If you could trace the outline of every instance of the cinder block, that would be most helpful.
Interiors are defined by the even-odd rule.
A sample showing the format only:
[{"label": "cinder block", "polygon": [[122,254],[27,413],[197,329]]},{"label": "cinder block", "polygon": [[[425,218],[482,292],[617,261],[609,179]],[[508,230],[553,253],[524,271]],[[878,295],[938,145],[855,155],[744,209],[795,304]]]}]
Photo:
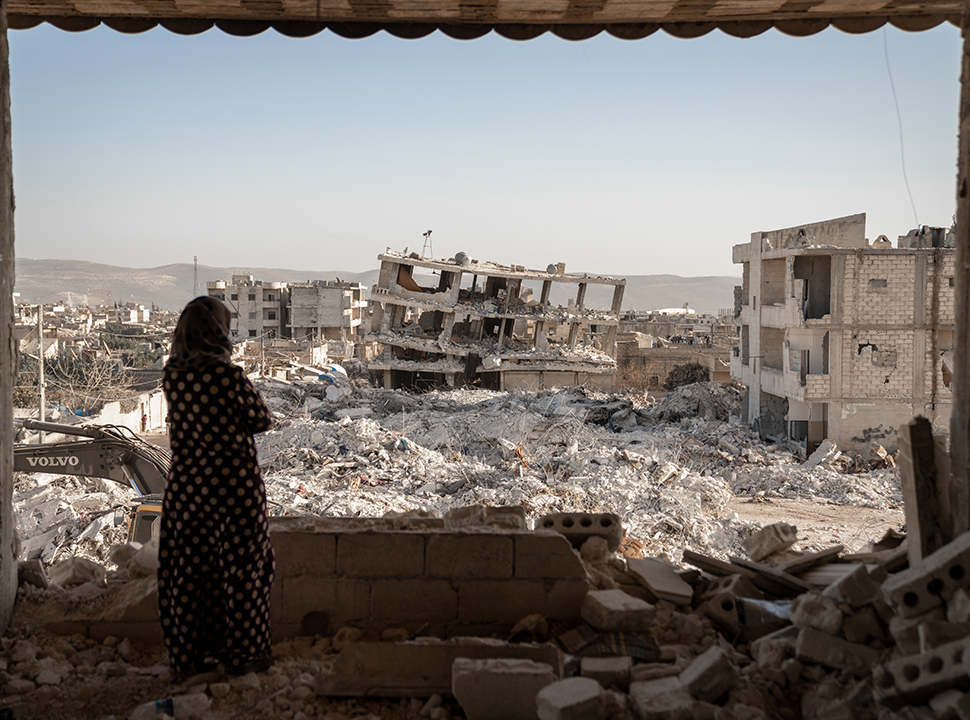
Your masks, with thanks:
[{"label": "cinder block", "polygon": [[581,561],[566,538],[555,532],[538,530],[530,534],[514,534],[515,570],[514,577],[526,579],[586,579],[586,572]]},{"label": "cinder block", "polygon": [[422,535],[406,533],[341,533],[337,539],[337,573],[342,577],[383,578],[393,577],[406,578],[420,577],[424,572],[425,539]]},{"label": "cinder block", "polygon": [[889,633],[903,654],[915,654],[920,652],[919,625],[925,622],[944,621],[946,616],[943,607],[937,607],[919,616],[911,617],[891,616],[889,623]]},{"label": "cinder block", "polygon": [[596,680],[603,688],[608,689],[614,687],[624,692],[628,691],[631,680],[632,660],[629,656],[616,656],[612,657],[585,657],[581,659],[580,671],[582,676]]},{"label": "cinder block", "polygon": [[633,597],[618,589],[590,591],[583,602],[581,609],[582,618],[596,629],[605,632],[635,632],[650,631],[656,612],[655,606]]},{"label": "cinder block", "polygon": [[753,583],[749,578],[739,574],[732,574],[713,580],[704,590],[700,597],[703,602],[709,600],[724,593],[728,593],[735,597],[742,597],[756,599],[763,599],[763,594]]},{"label": "cinder block", "polygon": [[881,585],[887,578],[887,574],[884,568],[878,566],[870,573],[866,565],[860,563],[852,572],[833,583],[824,590],[822,594],[832,599],[837,603],[846,604],[854,608],[858,608],[873,601],[881,595]]},{"label": "cinder block", "polygon": [[280,622],[286,624],[301,624],[305,616],[317,612],[326,612],[332,629],[345,624],[361,621],[367,619],[370,602],[370,586],[366,581],[356,580],[322,578],[318,576],[285,577],[282,582]]},{"label": "cinder block", "polygon": [[788,548],[797,540],[797,527],[784,523],[776,523],[762,528],[747,538],[742,543],[742,547],[753,561],[758,562],[775,553]]},{"label": "cinder block", "polygon": [[791,623],[800,628],[814,628],[831,635],[837,633],[842,624],[843,613],[833,599],[817,593],[806,593],[796,597],[791,606]]},{"label": "cinder block", "polygon": [[876,641],[887,644],[890,640],[886,630],[875,611],[870,605],[859,609],[844,617],[842,623],[842,633],[849,642],[867,644]]},{"label": "cinder block", "polygon": [[456,658],[452,667],[452,691],[462,708],[468,720],[534,720],[538,718],[535,698],[539,691],[556,681],[556,675],[550,665],[525,659],[478,659]]},{"label": "cinder block", "polygon": [[539,720],[604,720],[606,711],[602,688],[599,683],[592,679],[583,677],[570,677],[551,684],[543,688],[535,697]]},{"label": "cinder block", "polygon": [[799,633],[795,646],[796,658],[802,662],[822,665],[831,669],[845,670],[858,677],[863,677],[869,674],[881,655],[880,651],[856,643],[852,643],[812,628],[803,628]]},{"label": "cinder block", "polygon": [[371,585],[370,619],[376,623],[394,622],[401,623],[420,621],[425,622],[447,622],[455,619],[458,615],[458,593],[447,580],[416,578],[403,580],[391,579],[374,580]]},{"label": "cinder block", "polygon": [[536,527],[546,530],[551,530],[562,534],[577,548],[581,547],[584,541],[591,536],[600,536],[607,540],[608,546],[611,551],[615,551],[619,546],[623,534],[621,520],[618,515],[611,513],[553,513],[542,516],[537,522]]},{"label": "cinder block", "polygon": [[953,623],[941,621],[923,622],[918,625],[919,643],[919,652],[924,653],[929,652],[938,647],[967,638],[970,634],[970,623]]},{"label": "cinder block", "polygon": [[524,580],[467,580],[459,583],[458,594],[458,619],[463,622],[480,623],[495,622],[514,623],[528,615],[536,613],[545,614],[546,598],[543,582]]},{"label": "cinder block", "polygon": [[514,553],[512,536],[506,534],[465,533],[461,534],[435,534],[428,537],[426,547],[425,565],[427,576],[453,579],[500,579],[512,577]]},{"label": "cinder block", "polygon": [[715,645],[697,657],[681,672],[679,677],[680,681],[687,689],[691,696],[697,700],[713,702],[730,690],[738,681],[740,677],[738,670],[719,646]]},{"label": "cinder block", "polygon": [[293,532],[278,531],[271,535],[276,565],[276,573],[278,577],[305,575],[332,576],[336,569],[336,535],[331,533]]},{"label": "cinder block", "polygon": [[876,668],[873,672],[873,698],[890,707],[924,702],[935,695],[951,688],[966,690],[970,685],[970,675],[964,658],[970,658],[970,638],[943,645],[929,652],[898,658]]},{"label": "cinder block", "polygon": [[882,591],[887,601],[896,608],[897,613],[905,618],[920,615],[940,605],[954,595],[958,589],[967,587],[970,582],[970,532],[965,532],[942,548],[931,554],[915,565],[891,576],[883,583]]},{"label": "cinder block", "polygon": [[677,676],[671,676],[658,679],[631,683],[629,696],[638,720],[668,720],[692,717],[693,698]]}]

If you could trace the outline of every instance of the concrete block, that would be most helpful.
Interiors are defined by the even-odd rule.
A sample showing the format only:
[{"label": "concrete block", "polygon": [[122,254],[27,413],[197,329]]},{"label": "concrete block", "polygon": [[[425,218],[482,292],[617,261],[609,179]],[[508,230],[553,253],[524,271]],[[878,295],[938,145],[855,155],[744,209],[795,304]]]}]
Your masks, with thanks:
[{"label": "concrete block", "polygon": [[921,562],[891,576],[883,583],[882,591],[887,601],[894,606],[898,614],[904,617],[920,615],[942,604],[956,593],[957,589],[966,588],[970,580],[970,532],[965,532],[945,546],[927,556]]},{"label": "concrete block", "polygon": [[940,646],[929,652],[898,658],[875,668],[873,672],[873,698],[889,707],[898,707],[905,704],[916,704],[927,701],[932,697],[951,688],[966,690],[970,685],[970,670],[965,662],[965,658],[970,658],[970,638]]},{"label": "concrete block", "polygon": [[406,578],[419,577],[424,574],[425,539],[422,535],[405,533],[351,533],[341,533],[337,539],[337,573],[342,577],[383,578],[393,577]]},{"label": "concrete block", "polygon": [[551,620],[579,620],[581,616],[581,607],[589,589],[589,583],[584,579],[573,579],[571,580],[552,580],[546,582],[546,617]]},{"label": "concrete block", "polygon": [[842,633],[849,642],[867,644],[875,641],[885,644],[889,643],[890,639],[884,626],[873,608],[868,606],[859,609],[844,617],[842,623]]},{"label": "concrete block", "polygon": [[451,693],[453,664],[457,658],[478,659],[500,658],[509,659],[525,659],[549,665],[558,679],[562,674],[564,661],[561,650],[553,644],[509,643],[487,638],[456,638],[446,641],[429,638],[419,638],[413,641],[402,643],[353,643],[346,646],[337,657],[330,672],[317,677],[316,694],[327,696],[429,697],[435,693],[446,695]]},{"label": "concrete block", "polygon": [[545,591],[543,582],[531,580],[467,580],[459,583],[458,594],[458,619],[464,622],[491,622],[514,623],[526,616],[536,613],[545,614]]},{"label": "concrete block", "polygon": [[537,530],[534,534],[514,534],[514,549],[515,577],[525,579],[541,578],[558,579],[586,579],[586,571],[568,540],[558,533],[550,531],[541,531]]},{"label": "concrete block", "polygon": [[732,638],[737,636],[740,631],[740,621],[737,598],[731,592],[724,592],[715,596],[711,596],[702,604],[698,608],[698,612],[708,617],[715,626]]},{"label": "concrete block", "polygon": [[924,653],[949,643],[961,640],[970,636],[970,623],[953,623],[941,621],[925,622],[918,625],[919,642],[920,646],[919,652]]},{"label": "concrete block", "polygon": [[605,703],[603,697],[603,691],[599,683],[592,679],[583,677],[571,677],[556,682],[545,687],[536,695],[535,699],[539,720],[603,720],[605,716]]},{"label": "concrete block", "polygon": [[459,595],[449,582],[445,580],[417,578],[400,580],[394,579],[374,580],[371,584],[370,620],[378,624],[384,623],[447,622],[458,617]]},{"label": "concrete block", "polygon": [[[345,624],[362,621],[368,617],[370,606],[371,593],[370,584],[362,580],[326,579],[319,576],[298,576],[284,578],[273,585],[281,585],[281,598],[279,622],[286,624],[301,624],[304,618],[313,613],[326,612],[331,631]],[[271,613],[275,613],[276,609],[271,609]]]},{"label": "concrete block", "polygon": [[336,557],[337,535],[332,533],[292,532],[279,530],[271,534],[276,565],[276,573],[278,577],[302,575],[333,576],[336,570]]},{"label": "concrete block", "polygon": [[583,602],[581,609],[582,618],[596,629],[605,632],[641,632],[650,630],[656,613],[654,606],[642,600],[633,597],[618,589],[590,591]]},{"label": "concrete block", "polygon": [[535,697],[539,691],[556,681],[556,675],[550,665],[525,659],[479,659],[457,658],[452,666],[452,692],[469,720],[538,720]]},{"label": "concrete block", "polygon": [[751,535],[742,542],[742,547],[753,561],[757,562],[777,552],[787,549],[797,540],[797,527],[784,523],[777,523],[765,527]]},{"label": "concrete block", "polygon": [[631,683],[629,696],[638,720],[678,720],[691,717],[694,700],[686,688],[676,675],[658,679]]},{"label": "concrete block", "polygon": [[885,570],[879,565],[870,572],[865,564],[859,563],[852,572],[833,583],[823,591],[823,595],[832,599],[837,603],[846,604],[853,608],[857,608],[872,602],[877,598],[881,597],[881,586],[888,576]]},{"label": "concrete block", "polygon": [[581,658],[580,670],[581,676],[595,679],[605,690],[614,687],[627,693],[631,681],[632,665],[632,658],[625,656],[614,656],[612,657],[585,657]]},{"label": "concrete block", "polygon": [[713,702],[720,698],[736,684],[740,678],[738,670],[720,647],[715,644],[693,660],[680,674],[679,679],[694,699],[709,702]]},{"label": "concrete block", "polygon": [[828,668],[847,671],[858,677],[863,677],[869,674],[881,655],[880,651],[827,634],[813,628],[808,627],[800,630],[795,647],[795,656],[801,662],[821,665]]},{"label": "concrete block", "polygon": [[843,615],[835,600],[815,592],[801,595],[794,599],[791,606],[791,623],[800,628],[814,628],[828,634],[833,635],[838,632],[842,624]]},{"label": "concrete block", "polygon": [[957,590],[947,603],[946,610],[946,619],[950,622],[957,623],[970,622],[970,594],[966,589],[962,588]]},{"label": "concrete block", "polygon": [[43,562],[39,559],[33,559],[18,562],[18,585],[30,585],[44,589],[48,588],[50,584]]},{"label": "concrete block", "polygon": [[679,605],[687,605],[692,602],[693,594],[693,588],[681,579],[677,574],[673,566],[661,560],[650,558],[630,558],[627,562],[628,571],[645,587],[658,598]]},{"label": "concrete block", "polygon": [[426,574],[431,577],[454,579],[504,579],[512,577],[514,556],[513,547],[513,538],[509,535],[478,533],[431,534],[427,539],[425,561]]},{"label": "concrete block", "polygon": [[742,597],[756,599],[763,599],[763,594],[748,577],[738,574],[734,574],[714,579],[704,590],[700,597],[703,602],[727,592],[735,597]]},{"label": "concrete block", "polygon": [[937,607],[924,614],[912,617],[892,616],[889,622],[889,633],[903,654],[915,654],[920,652],[920,646],[919,625],[925,622],[945,621],[945,610],[941,607]]},{"label": "concrete block", "polygon": [[611,551],[616,551],[620,544],[623,533],[621,520],[618,515],[611,513],[554,513],[542,516],[536,523],[537,528],[554,531],[566,536],[574,547],[580,548],[585,540],[592,536],[600,536],[607,540],[608,546]]},{"label": "concrete block", "polygon": [[970,720],[970,694],[956,690],[947,690],[930,699],[929,704],[936,717],[945,720]]}]

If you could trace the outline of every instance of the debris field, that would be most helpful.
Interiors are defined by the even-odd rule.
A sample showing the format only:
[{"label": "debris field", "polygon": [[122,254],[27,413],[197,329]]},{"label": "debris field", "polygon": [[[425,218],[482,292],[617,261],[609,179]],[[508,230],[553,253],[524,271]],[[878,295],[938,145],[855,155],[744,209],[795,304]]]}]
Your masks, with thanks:
[{"label": "debris field", "polygon": [[[570,541],[590,586],[577,619],[570,624],[530,615],[492,640],[428,637],[403,629],[375,633],[350,626],[276,643],[277,665],[266,673],[231,679],[217,673],[173,683],[161,645],[114,634],[101,638],[57,635],[46,628],[57,618],[87,607],[98,613],[125,588],[153,582],[152,545],[124,544],[124,524],[115,524],[134,494],[105,481],[37,474],[18,476],[15,491],[24,561],[15,617],[0,649],[0,707],[11,707],[15,717],[123,718],[147,700],[205,694],[207,718],[496,718],[651,720],[655,718],[873,718],[970,717],[962,693],[970,679],[956,653],[970,632],[970,596],[953,573],[970,561],[970,539],[962,537],[909,569],[902,535],[856,537],[857,545],[848,548],[784,523],[748,523],[728,510],[739,497],[762,503],[769,517],[773,498],[898,512],[903,500],[891,457],[875,445],[867,455],[845,455],[825,446],[805,463],[777,444],[762,442],[737,420],[742,388],[732,383],[706,383],[678,388],[654,405],[636,395],[588,393],[581,388],[509,393],[467,389],[419,394],[352,386],[336,400],[327,400],[321,384],[263,380],[256,383],[278,422],[257,442],[272,515],[347,518],[476,518],[487,527],[490,515],[469,513],[468,507],[508,508],[523,530],[554,527]],[[424,682],[383,698],[334,696],[342,673],[365,674],[389,656],[417,665],[430,652],[436,669],[447,659],[445,676],[422,668]],[[596,532],[596,518],[618,515],[624,531]],[[566,519],[592,519],[594,529],[576,533]]]}]

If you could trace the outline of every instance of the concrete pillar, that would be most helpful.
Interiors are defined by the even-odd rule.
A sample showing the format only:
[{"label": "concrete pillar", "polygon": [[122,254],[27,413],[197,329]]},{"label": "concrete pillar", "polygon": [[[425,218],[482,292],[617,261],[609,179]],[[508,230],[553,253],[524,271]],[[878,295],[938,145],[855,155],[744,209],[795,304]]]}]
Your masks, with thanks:
[{"label": "concrete pillar", "polygon": [[12,613],[17,586],[17,570],[15,522],[12,507],[13,467],[13,447],[12,402],[16,368],[13,297],[15,273],[14,260],[14,208],[12,172],[9,60],[7,33],[6,2],[0,1],[0,406],[3,410],[0,414],[0,635],[5,632]]},{"label": "concrete pillar", "polygon": [[[954,491],[966,493],[970,485],[970,1],[964,7],[962,30],[964,44],[962,60],[957,191],[955,282],[954,312],[955,318],[954,345],[954,366],[952,386],[953,405],[951,417],[951,468]],[[956,522],[956,526],[963,525],[968,519],[963,518],[964,523]]]}]

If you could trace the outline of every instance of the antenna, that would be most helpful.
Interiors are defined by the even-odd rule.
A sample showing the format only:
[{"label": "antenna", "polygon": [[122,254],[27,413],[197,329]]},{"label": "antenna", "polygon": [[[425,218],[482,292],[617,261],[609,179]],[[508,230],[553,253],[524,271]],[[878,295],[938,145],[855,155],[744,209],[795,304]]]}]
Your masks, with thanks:
[{"label": "antenna", "polygon": [[198,274],[198,256],[193,256],[194,264],[194,280],[193,297],[198,297],[199,293]]},{"label": "antenna", "polygon": [[432,260],[434,256],[432,247],[431,238],[432,230],[429,230],[422,234],[425,238],[422,253],[422,258],[432,258]]}]

